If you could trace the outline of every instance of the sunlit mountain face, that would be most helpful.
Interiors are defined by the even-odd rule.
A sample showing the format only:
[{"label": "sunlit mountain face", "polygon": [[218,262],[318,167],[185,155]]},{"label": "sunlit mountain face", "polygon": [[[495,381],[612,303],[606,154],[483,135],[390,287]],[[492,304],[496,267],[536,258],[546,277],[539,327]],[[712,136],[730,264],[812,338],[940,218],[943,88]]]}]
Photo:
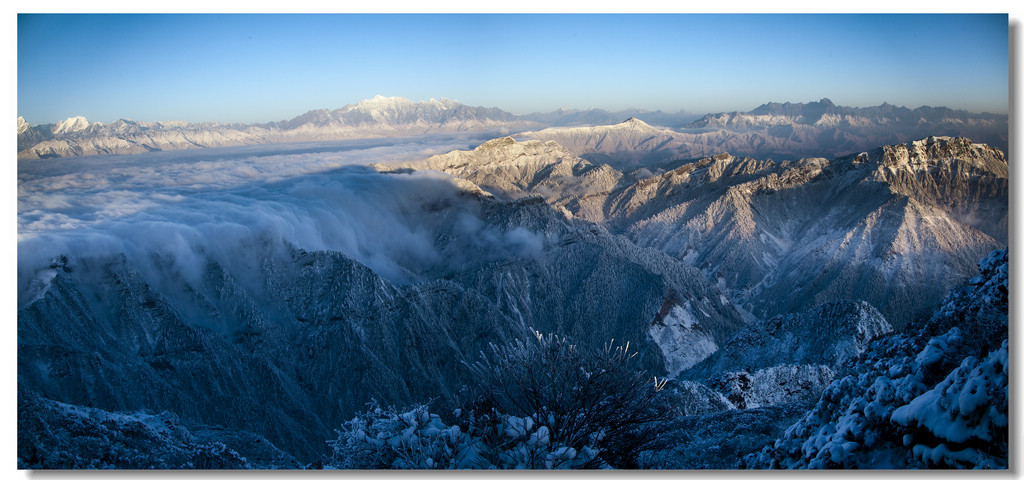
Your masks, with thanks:
[{"label": "sunlit mountain face", "polygon": [[443,99],[425,102],[379,97],[334,110],[314,110],[290,120],[257,125],[119,121],[102,125],[77,116],[53,125],[18,124],[18,468],[292,468],[1003,468],[1008,466],[1008,301],[1009,173],[1007,117],[942,108],[840,107],[829,101],[765,104],[749,112],[698,114],[631,111],[611,122],[606,111],[563,111],[523,116]]}]

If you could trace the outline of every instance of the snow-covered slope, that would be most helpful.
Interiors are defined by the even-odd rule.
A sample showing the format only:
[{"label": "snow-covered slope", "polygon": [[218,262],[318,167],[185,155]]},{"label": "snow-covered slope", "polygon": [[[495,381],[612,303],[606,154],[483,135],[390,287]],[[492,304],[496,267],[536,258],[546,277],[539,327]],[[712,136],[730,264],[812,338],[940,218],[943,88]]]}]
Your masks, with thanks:
[{"label": "snow-covered slope", "polygon": [[50,125],[38,126],[34,127],[27,122],[23,117],[19,116],[17,125],[18,151],[19,153],[43,141],[53,138],[52,130],[56,126]]},{"label": "snow-covered slope", "polygon": [[[544,140],[507,136],[421,160],[355,168],[310,169],[288,174],[241,161],[239,177],[217,182],[218,161],[182,161],[169,171],[115,161],[108,176],[87,162],[42,161],[25,164],[23,179],[58,172],[51,182],[31,183],[37,193],[18,218],[38,227],[19,238],[18,366],[19,444],[44,447],[19,449],[21,466],[83,466],[114,450],[131,457],[120,463],[104,456],[92,465],[246,465],[290,466],[315,463],[330,451],[324,442],[371,399],[396,407],[430,400],[443,409],[463,403],[469,365],[491,343],[502,345],[543,331],[558,334],[591,351],[614,339],[638,349],[635,365],[663,379],[691,431],[673,434],[679,448],[708,447],[706,465],[720,468],[778,438],[778,443],[743,461],[749,466],[1005,466],[1007,259],[1000,249],[981,262],[981,274],[947,295],[975,273],[976,259],[1008,243],[1008,160],[1001,150],[960,137],[932,137],[855,150],[848,155],[783,160],[718,153],[690,158],[689,153],[729,137],[758,149],[784,129],[843,129],[851,115],[823,101],[812,106],[768,105],[750,119],[683,134],[632,119],[612,126],[535,130]],[[518,118],[445,100],[422,102],[380,97],[332,111],[314,111],[290,121],[253,127],[119,121],[104,125],[75,117],[43,131],[19,119],[19,140],[48,135],[70,152],[120,152],[254,142],[504,128]],[[110,200],[115,215],[81,213],[73,195]],[[113,184],[139,182],[142,175],[156,187],[143,200]],[[665,455],[645,464],[686,467],[694,455]]]},{"label": "snow-covered slope", "polygon": [[833,302],[799,313],[778,316],[754,322],[738,333],[718,352],[687,372],[688,377],[699,378],[713,373],[745,370],[752,371],[771,366],[787,364],[821,364],[836,368],[861,354],[873,339],[892,332],[893,328],[875,308],[865,302]]},{"label": "snow-covered slope", "polygon": [[53,131],[53,135],[65,135],[84,130],[90,126],[90,124],[86,118],[81,116],[75,116],[67,119],[57,124]]},{"label": "snow-covered slope", "polygon": [[[905,331],[881,335],[867,343],[863,352],[841,365],[787,365],[750,372],[728,372],[700,383],[722,390],[729,402],[744,408],[696,411],[681,419],[681,429],[667,432],[667,450],[652,453],[648,465],[666,468],[847,469],[926,468],[1007,468],[1010,457],[1008,386],[1008,259],[1005,249],[993,252],[978,262],[979,274],[956,288],[930,316],[912,324]],[[785,335],[764,333],[766,340],[752,339],[764,357],[748,359],[763,364],[775,362],[775,354],[759,347],[776,343]],[[727,351],[743,352],[730,342],[715,358],[721,359]],[[859,314],[847,318],[849,326],[865,324]],[[773,406],[759,403],[765,399],[784,402]],[[809,398],[801,392],[820,391]],[[773,395],[782,390],[792,390],[783,395]],[[694,383],[683,382],[689,391]],[[811,340],[812,347],[823,345]]]},{"label": "snow-covered slope", "polygon": [[976,114],[961,110],[954,110],[944,107],[921,107],[914,109],[899,107],[886,103],[872,107],[852,107],[836,106],[828,97],[816,102],[800,103],[766,103],[748,112],[734,112],[709,114],[687,125],[688,128],[735,128],[768,127],[780,125],[794,125],[839,126],[855,128],[873,127],[905,128],[909,127],[934,131],[947,127],[994,127],[1006,122],[1004,116],[986,113]]},{"label": "snow-covered slope", "polygon": [[1009,464],[1009,371],[1007,334],[1008,296],[1008,258],[1005,250],[993,252],[979,263],[980,274],[952,293],[930,319],[915,326],[906,333],[876,340],[848,371],[828,387],[817,403],[773,444],[743,459],[742,466],[753,468],[1006,468]]},{"label": "snow-covered slope", "polygon": [[[974,113],[942,107],[922,107],[910,109],[885,103],[872,107],[839,107],[826,98],[817,102],[801,103],[766,103],[748,112],[737,112],[710,114],[687,125],[686,129],[701,129],[751,134],[764,140],[765,155],[770,150],[776,150],[778,155],[788,151],[800,155],[835,155],[869,148],[873,145],[900,143],[931,135],[956,136],[966,137],[980,143],[988,143],[1002,150],[1007,150],[1008,130],[1007,116],[987,113]],[[818,153],[808,150],[798,153],[801,148],[820,148]],[[735,148],[726,148],[731,152],[741,152]]]},{"label": "snow-covered slope", "polygon": [[587,127],[551,128],[538,131],[521,133],[515,138],[524,139],[535,139],[543,141],[554,141],[576,154],[598,163],[607,163],[619,167],[654,162],[678,156],[689,158],[695,147],[688,136],[666,129],[653,127],[634,116],[620,123]]},{"label": "snow-covered slope", "polygon": [[471,107],[449,99],[416,102],[400,97],[385,97],[379,96],[348,105],[334,111],[322,110],[311,111],[289,121],[272,123],[270,127],[279,129],[284,137],[296,137],[325,135],[335,131],[349,135],[384,136],[411,135],[440,132],[453,132],[471,130],[494,130],[527,125],[531,123],[520,120],[513,115],[496,108]]},{"label": "snow-covered slope", "polygon": [[502,198],[513,199],[531,195],[542,195],[556,205],[558,199],[569,201],[585,196],[589,191],[610,191],[618,182],[623,174],[608,165],[595,165],[572,154],[562,146],[554,142],[525,141],[519,143],[509,136],[488,141],[471,151],[455,151],[431,157],[425,160],[378,168],[385,170],[408,168],[419,170],[436,170],[472,182],[491,194]]}]

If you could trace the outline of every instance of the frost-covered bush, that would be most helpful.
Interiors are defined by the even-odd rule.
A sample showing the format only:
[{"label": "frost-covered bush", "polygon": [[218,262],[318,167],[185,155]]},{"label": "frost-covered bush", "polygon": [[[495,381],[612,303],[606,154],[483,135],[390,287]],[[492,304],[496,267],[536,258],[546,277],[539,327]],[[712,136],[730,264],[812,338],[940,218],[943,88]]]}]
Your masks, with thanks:
[{"label": "frost-covered bush", "polygon": [[1008,459],[1008,425],[1007,252],[997,250],[979,264],[981,274],[950,295],[943,307],[911,334],[895,335],[876,340],[846,375],[830,384],[813,408],[791,427],[771,446],[744,458],[740,466],[759,468],[1006,468]]},{"label": "frost-covered bush", "polygon": [[534,338],[503,346],[491,345],[491,352],[472,366],[479,397],[472,410],[479,413],[491,410],[521,417],[529,417],[548,430],[553,440],[578,450],[588,447],[599,451],[601,459],[618,468],[636,468],[637,455],[643,450],[655,447],[661,426],[672,417],[667,403],[658,401],[665,382],[634,369],[630,363],[638,353],[629,349],[629,344],[616,346],[612,340],[597,354],[582,352],[565,338],[537,333]]},{"label": "frost-covered bush", "polygon": [[629,367],[635,355],[628,347],[609,344],[597,355],[586,354],[562,337],[538,334],[533,338],[504,346],[491,345],[491,353],[472,365],[475,398],[462,409],[454,411],[447,422],[422,405],[403,412],[374,405],[348,422],[336,441],[332,442],[334,466],[345,468],[575,468],[636,467],[639,453],[655,446],[659,424],[665,420],[669,408],[655,400],[665,384]]},{"label": "frost-covered bush", "polygon": [[496,416],[495,429],[491,430],[445,424],[438,415],[430,413],[427,406],[419,405],[408,411],[399,412],[392,408],[384,409],[378,406],[360,414],[346,424],[344,431],[339,432],[339,438],[331,443],[333,448],[333,466],[341,468],[450,469],[517,469],[596,468],[604,466],[595,449],[587,447],[577,450],[560,442],[553,442],[549,430],[532,419],[500,414]]},{"label": "frost-covered bush", "polygon": [[1006,468],[1008,411],[1007,395],[1008,385],[1008,343],[1004,340],[1000,348],[980,361],[973,357],[968,357],[938,385],[892,412],[891,421],[910,431],[904,437],[904,445],[911,445],[915,459],[928,466],[959,467]]}]

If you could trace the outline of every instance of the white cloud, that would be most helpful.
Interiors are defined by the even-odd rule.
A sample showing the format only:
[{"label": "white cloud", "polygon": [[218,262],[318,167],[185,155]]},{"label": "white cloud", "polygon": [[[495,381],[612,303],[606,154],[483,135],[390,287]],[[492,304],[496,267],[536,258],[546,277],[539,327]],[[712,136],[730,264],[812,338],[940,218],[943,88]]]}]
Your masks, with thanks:
[{"label": "white cloud", "polygon": [[[479,220],[479,202],[461,194],[453,179],[438,173],[379,174],[364,164],[407,160],[454,148],[467,148],[465,137],[444,144],[419,138],[343,150],[328,144],[324,151],[287,152],[276,146],[262,152],[253,148],[190,152],[34,162],[19,165],[19,294],[23,294],[37,271],[58,255],[80,258],[125,254],[144,273],[151,271],[150,281],[161,281],[158,270],[170,267],[186,281],[196,282],[211,258],[231,271],[244,272],[253,260],[254,249],[284,255],[289,245],[306,250],[337,250],[367,265],[392,282],[411,282],[434,270],[477,259],[540,254],[542,247],[541,237],[520,227],[506,232]],[[440,243],[437,234],[447,229],[456,235]]]}]

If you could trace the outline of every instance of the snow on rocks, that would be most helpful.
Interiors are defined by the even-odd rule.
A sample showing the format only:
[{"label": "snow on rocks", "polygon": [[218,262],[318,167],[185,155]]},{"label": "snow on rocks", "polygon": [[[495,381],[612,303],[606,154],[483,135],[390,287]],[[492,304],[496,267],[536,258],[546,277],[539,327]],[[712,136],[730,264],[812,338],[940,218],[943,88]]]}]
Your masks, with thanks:
[{"label": "snow on rocks", "polygon": [[651,337],[661,350],[666,360],[666,367],[670,376],[674,376],[714,353],[719,349],[712,336],[703,330],[696,328],[699,324],[695,316],[690,302],[686,301],[683,305],[673,305],[667,314],[659,321],[655,321],[650,327],[649,332]]},{"label": "snow on rocks", "polygon": [[[1006,251],[996,251],[979,263],[981,275],[950,295],[945,305],[913,333],[888,336],[875,341],[844,376],[831,383],[811,410],[795,423],[772,445],[742,459],[740,467],[757,468],[1006,468],[1008,463],[1008,371]],[[932,333],[945,328],[945,333]]]}]

